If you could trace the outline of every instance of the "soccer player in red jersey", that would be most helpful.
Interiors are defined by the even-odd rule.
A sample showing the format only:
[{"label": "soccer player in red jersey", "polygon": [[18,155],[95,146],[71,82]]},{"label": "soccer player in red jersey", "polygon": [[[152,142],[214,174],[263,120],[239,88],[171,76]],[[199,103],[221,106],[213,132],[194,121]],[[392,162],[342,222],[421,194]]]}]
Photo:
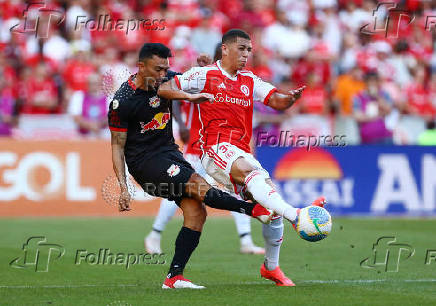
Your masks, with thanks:
[{"label": "soccer player in red jersey", "polygon": [[[160,86],[158,93],[162,98],[177,100],[183,100],[195,93],[208,93],[214,95],[214,104],[198,104],[198,121],[201,126],[199,133],[200,146],[202,151],[201,163],[208,174],[227,189],[238,193],[247,198],[252,198],[266,208],[271,210],[277,215],[270,224],[263,226],[263,234],[265,241],[265,260],[260,270],[262,277],[272,280],[279,286],[294,286],[293,282],[283,274],[279,266],[279,256],[280,248],[283,238],[283,224],[282,217],[293,223],[298,219],[299,210],[285,202],[275,188],[268,173],[254,157],[251,153],[249,145],[252,133],[253,102],[259,101],[277,110],[284,110],[292,106],[301,95],[305,86],[286,93],[279,93],[273,85],[263,81],[251,72],[244,69],[252,49],[251,37],[245,32],[238,29],[232,29],[225,33],[222,39],[222,59],[211,65],[204,67],[195,67]],[[322,206],[325,199],[319,198],[312,204]]]},{"label": "soccer player in red jersey", "polygon": [[[191,165],[197,173],[203,177],[212,185],[217,185],[214,181],[206,172],[201,163],[200,159],[202,152],[200,148],[199,135],[199,131],[201,127],[198,120],[198,111],[196,106],[192,103],[180,101],[173,101],[173,107],[174,117],[177,121],[179,125],[181,139],[184,143],[183,150],[184,157]],[[170,201],[167,199],[162,199],[159,210],[153,224],[152,231],[145,237],[144,242],[146,251],[151,254],[158,254],[162,253],[161,244],[161,234],[164,229],[176,212],[177,206],[174,201]],[[250,217],[240,213],[234,212],[230,212],[234,218],[237,231],[240,241],[240,252],[243,254],[265,254],[264,248],[255,245],[252,239],[251,230]],[[208,56],[200,55],[197,60],[200,67],[205,66],[211,63],[212,59]],[[221,42],[216,46],[214,61],[221,59]],[[182,120],[181,115],[182,111],[186,116],[185,122]]]}]

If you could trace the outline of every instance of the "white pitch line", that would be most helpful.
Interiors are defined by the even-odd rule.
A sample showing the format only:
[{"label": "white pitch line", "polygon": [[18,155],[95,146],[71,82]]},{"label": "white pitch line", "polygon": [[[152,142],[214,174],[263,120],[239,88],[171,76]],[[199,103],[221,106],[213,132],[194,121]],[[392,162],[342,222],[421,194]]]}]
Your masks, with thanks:
[{"label": "white pitch line", "polygon": [[1,288],[10,289],[27,289],[48,288],[64,288],[62,289],[69,288],[73,288],[94,287],[123,287],[136,287],[140,285],[128,284],[120,284],[110,285],[90,284],[84,284],[82,285],[44,285],[40,286],[22,285],[11,286],[5,285],[0,285],[0,290]]},{"label": "white pitch line", "polygon": [[[358,279],[360,280],[308,280],[296,282],[298,287],[298,284],[346,284],[353,283],[357,284],[374,283],[392,282],[399,283],[409,283],[436,282],[436,279],[407,279],[403,280],[387,279],[380,279],[364,280]],[[73,288],[79,288],[92,287],[96,288],[115,287],[138,287],[141,285],[135,284],[115,284],[111,285],[89,284],[83,284],[81,285],[45,285],[41,286],[21,285],[0,285],[0,289],[27,289],[50,288],[60,288],[64,289]],[[264,281],[243,282],[237,283],[219,283],[221,284],[213,283],[209,285],[250,285],[267,284],[268,282],[266,280]]]}]

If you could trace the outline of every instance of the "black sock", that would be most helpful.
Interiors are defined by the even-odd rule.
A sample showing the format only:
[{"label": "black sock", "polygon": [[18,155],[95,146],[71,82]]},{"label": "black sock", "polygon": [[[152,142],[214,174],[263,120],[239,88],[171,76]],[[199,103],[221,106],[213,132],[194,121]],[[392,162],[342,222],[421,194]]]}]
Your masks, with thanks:
[{"label": "black sock", "polygon": [[250,216],[255,205],[256,204],[246,202],[238,199],[234,197],[229,194],[218,189],[211,187],[207,192],[204,199],[204,203],[209,206],[213,208],[224,210],[234,211],[239,213],[243,213]]},{"label": "black sock", "polygon": [[179,233],[175,242],[175,252],[167,277],[170,278],[182,274],[185,267],[191,255],[197,246],[200,238],[201,232],[192,230],[186,227],[182,227]]}]

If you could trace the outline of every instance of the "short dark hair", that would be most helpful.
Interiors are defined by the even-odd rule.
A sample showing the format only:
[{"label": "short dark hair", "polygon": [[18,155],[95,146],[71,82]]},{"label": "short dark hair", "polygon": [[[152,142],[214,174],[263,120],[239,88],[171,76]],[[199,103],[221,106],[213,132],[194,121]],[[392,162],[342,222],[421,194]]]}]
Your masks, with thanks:
[{"label": "short dark hair", "polygon": [[171,54],[171,50],[166,46],[160,43],[145,43],[140,50],[139,55],[139,61],[143,61],[143,60],[148,58],[152,58],[153,55],[155,55],[162,58],[167,58],[172,56]]},{"label": "short dark hair", "polygon": [[251,40],[250,36],[244,31],[240,29],[231,29],[224,34],[222,38],[222,42],[223,44],[227,43],[231,43],[236,42],[236,41],[238,37],[246,39]]},{"label": "short dark hair", "polygon": [[217,60],[221,60],[222,56],[222,43],[218,43],[215,48],[214,58],[213,61],[216,62]]},{"label": "short dark hair", "polygon": [[364,80],[367,81],[370,79],[374,79],[377,80],[379,79],[379,75],[377,71],[375,70],[371,70],[367,72],[366,73],[364,76]]}]

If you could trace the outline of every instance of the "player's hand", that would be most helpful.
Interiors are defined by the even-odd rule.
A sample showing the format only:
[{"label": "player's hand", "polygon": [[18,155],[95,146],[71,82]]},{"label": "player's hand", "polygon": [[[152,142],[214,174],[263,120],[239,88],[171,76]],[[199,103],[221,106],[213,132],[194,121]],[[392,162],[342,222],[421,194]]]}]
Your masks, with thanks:
[{"label": "player's hand", "polygon": [[124,190],[126,191],[121,191],[119,198],[119,204],[118,202],[120,212],[126,211],[130,211],[132,209],[128,206],[130,205],[131,197],[129,192],[127,191],[129,190]]},{"label": "player's hand", "polygon": [[190,136],[190,131],[186,126],[182,125],[180,126],[179,127],[179,131],[180,137],[183,143],[183,144],[187,144],[189,142]]},{"label": "player's hand", "polygon": [[197,59],[197,62],[200,67],[203,67],[208,65],[212,63],[212,58],[207,54],[203,53],[199,55]]},{"label": "player's hand", "polygon": [[213,103],[214,99],[214,95],[213,94],[205,93],[200,93],[198,94],[190,94],[188,101],[192,102],[193,103],[202,103],[208,101],[211,103]]},{"label": "player's hand", "polygon": [[293,101],[295,101],[297,100],[301,97],[302,93],[306,87],[305,85],[297,89],[289,91],[290,95],[293,97]]}]

